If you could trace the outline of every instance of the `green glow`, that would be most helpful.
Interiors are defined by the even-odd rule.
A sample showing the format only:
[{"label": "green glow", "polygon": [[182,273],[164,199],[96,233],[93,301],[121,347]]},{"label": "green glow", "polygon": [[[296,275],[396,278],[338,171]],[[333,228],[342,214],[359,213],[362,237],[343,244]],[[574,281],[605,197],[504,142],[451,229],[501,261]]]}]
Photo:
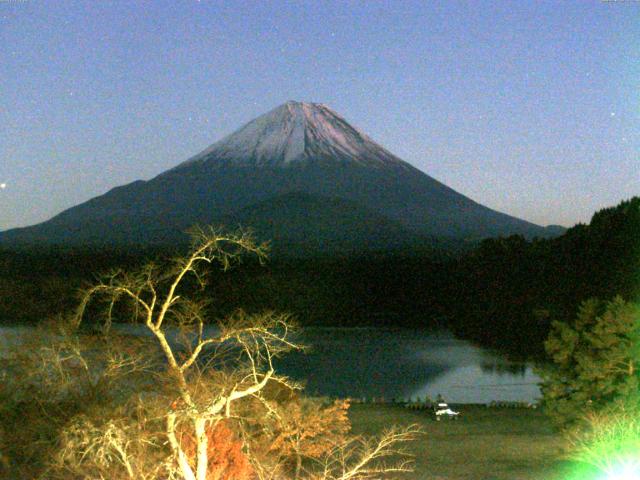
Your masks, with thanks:
[{"label": "green glow", "polygon": [[[572,459],[585,466],[589,465],[600,473],[593,472],[586,477],[593,480],[640,480],[640,415],[638,415],[638,403],[635,399],[624,404],[619,404],[606,411],[587,415],[585,419],[587,427],[576,430],[568,439],[572,445]],[[579,480],[585,480],[584,476]]]},{"label": "green glow", "polygon": [[636,460],[630,461],[622,462],[616,466],[611,469],[606,475],[605,480],[640,480],[640,463]]}]

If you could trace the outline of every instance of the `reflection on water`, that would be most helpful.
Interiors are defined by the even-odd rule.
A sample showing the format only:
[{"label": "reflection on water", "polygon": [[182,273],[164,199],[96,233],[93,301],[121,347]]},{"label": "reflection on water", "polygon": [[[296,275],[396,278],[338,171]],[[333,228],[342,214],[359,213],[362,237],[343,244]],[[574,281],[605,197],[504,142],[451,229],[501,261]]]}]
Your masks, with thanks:
[{"label": "reflection on water", "polygon": [[304,354],[293,354],[279,362],[280,370],[294,378],[305,381],[309,393],[342,397],[400,399],[435,397],[441,393],[449,402],[468,403],[487,403],[494,401],[534,402],[540,395],[537,376],[533,374],[531,365],[512,363],[503,358],[455,338],[447,332],[436,333],[417,330],[393,329],[349,329],[309,328],[301,334],[301,341],[312,348]]},{"label": "reflection on water", "polygon": [[[309,394],[339,397],[396,399],[403,400],[428,397],[435,398],[439,393],[452,403],[486,403],[497,401],[535,402],[539,397],[538,378],[532,371],[531,365],[515,364],[454,337],[446,332],[435,333],[422,330],[358,328],[307,328],[300,335],[299,341],[310,347],[303,353],[294,353],[278,361],[276,367],[281,372],[305,383]],[[15,344],[25,328],[0,328],[0,352],[7,342]],[[128,328],[134,334],[142,333]]]},{"label": "reflection on water", "polygon": [[527,365],[524,363],[513,363],[495,360],[491,361],[483,361],[480,366],[483,372],[491,374],[515,376],[525,377],[527,370]]},{"label": "reflection on water", "polygon": [[539,379],[532,371],[531,366],[525,366],[524,374],[512,375],[505,373],[489,373],[476,364],[453,368],[444,375],[424,385],[416,391],[416,395],[422,397],[426,395],[434,399],[439,393],[451,402],[462,403],[489,403],[493,401],[520,402],[533,403],[541,396],[537,383]]}]

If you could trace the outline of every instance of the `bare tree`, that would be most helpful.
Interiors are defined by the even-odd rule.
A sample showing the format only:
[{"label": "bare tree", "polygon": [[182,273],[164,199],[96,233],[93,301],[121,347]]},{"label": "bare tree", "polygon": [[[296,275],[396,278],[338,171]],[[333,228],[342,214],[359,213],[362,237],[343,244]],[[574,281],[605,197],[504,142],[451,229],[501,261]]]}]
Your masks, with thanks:
[{"label": "bare tree", "polygon": [[[195,281],[198,286],[204,287],[206,280],[206,266],[217,262],[226,270],[244,253],[252,253],[262,261],[265,257],[266,249],[264,245],[257,245],[249,234],[226,235],[211,229],[194,231],[192,248],[187,256],[176,261],[168,273],[151,264],[132,274],[121,271],[114,272],[86,290],[76,314],[78,325],[82,320],[90,301],[98,297],[108,304],[105,328],[110,328],[112,312],[118,301],[125,300],[133,306],[134,316],[153,335],[163,355],[168,375],[178,396],[169,406],[165,418],[166,436],[182,477],[187,480],[206,480],[209,462],[207,430],[223,419],[232,417],[234,403],[247,397],[260,398],[262,391],[270,381],[296,387],[286,378],[276,374],[272,359],[291,349],[300,348],[290,339],[291,323],[287,315],[268,313],[257,315],[250,315],[240,312],[218,322],[215,329],[205,328],[206,304],[189,299],[180,289],[188,280]],[[196,443],[195,466],[181,445],[180,436],[186,428],[190,428]],[[206,356],[206,366],[215,367],[212,373],[201,367]]]},{"label": "bare tree", "polygon": [[[208,319],[207,299],[198,298],[193,289],[203,291],[212,264],[226,270],[239,261],[243,254],[251,254],[263,261],[266,255],[266,245],[258,245],[248,233],[227,234],[211,229],[194,230],[190,253],[166,265],[152,263],[129,272],[120,269],[102,277],[82,291],[80,304],[69,322],[57,322],[58,328],[48,336],[37,336],[39,344],[23,349],[27,359],[21,363],[29,373],[29,382],[42,390],[42,397],[63,404],[71,397],[82,407],[62,417],[55,450],[44,477],[51,479],[94,478],[209,480],[219,477],[216,463],[216,435],[234,424],[241,436],[227,441],[240,446],[252,469],[246,478],[277,479],[293,477],[311,480],[366,480],[411,470],[406,451],[399,447],[420,432],[415,426],[387,431],[378,439],[351,438],[341,426],[329,424],[309,429],[300,410],[291,405],[284,409],[271,395],[274,389],[295,390],[300,386],[275,371],[274,359],[288,351],[301,348],[295,341],[293,325],[288,315],[272,313],[250,314],[240,311],[211,323]],[[270,457],[259,454],[255,438],[272,435],[271,443],[285,445]],[[135,323],[141,330],[132,336],[111,321],[117,317]],[[98,335],[80,328],[96,316],[102,318]],[[299,410],[297,418],[286,417]]]},{"label": "bare tree", "polygon": [[413,471],[413,464],[412,457],[405,447],[406,442],[412,441],[424,432],[416,425],[410,425],[404,428],[394,427],[385,431],[377,438],[353,437],[342,443],[337,445],[318,462],[321,467],[308,472],[308,480],[370,480],[386,478],[399,473],[407,473]]}]

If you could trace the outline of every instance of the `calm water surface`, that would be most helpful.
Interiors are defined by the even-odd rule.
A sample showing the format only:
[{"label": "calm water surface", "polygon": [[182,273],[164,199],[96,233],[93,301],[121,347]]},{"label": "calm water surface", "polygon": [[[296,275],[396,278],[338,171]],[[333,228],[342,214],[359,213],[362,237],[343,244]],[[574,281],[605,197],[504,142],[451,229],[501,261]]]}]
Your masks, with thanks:
[{"label": "calm water surface", "polygon": [[504,358],[476,347],[468,342],[456,339],[448,332],[437,333],[420,330],[394,329],[372,329],[308,328],[301,335],[301,341],[311,348],[304,354],[294,354],[280,362],[281,371],[297,379],[304,380],[309,393],[341,397],[413,399],[427,395],[434,399],[440,393],[450,402],[465,403],[488,403],[492,401],[511,401],[534,402],[540,397],[539,378],[532,372],[532,365],[511,363]]},{"label": "calm water surface", "polygon": [[[427,395],[434,399],[439,393],[452,403],[488,403],[492,401],[511,401],[534,402],[539,398],[538,377],[533,373],[531,365],[511,363],[504,358],[457,339],[447,332],[436,333],[422,330],[355,328],[306,328],[299,336],[298,341],[310,347],[305,353],[296,353],[280,360],[277,365],[279,371],[305,383],[307,393],[340,397],[397,399],[402,400],[423,398]],[[0,327],[0,351],[7,342],[13,343],[25,329],[20,327]]]}]

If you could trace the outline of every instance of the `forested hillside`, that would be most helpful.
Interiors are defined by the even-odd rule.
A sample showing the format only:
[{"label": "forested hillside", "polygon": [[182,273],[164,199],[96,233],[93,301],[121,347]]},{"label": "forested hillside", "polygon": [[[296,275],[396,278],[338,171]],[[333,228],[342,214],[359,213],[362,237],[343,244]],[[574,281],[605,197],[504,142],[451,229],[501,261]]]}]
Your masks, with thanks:
[{"label": "forested hillside", "polygon": [[451,323],[459,334],[476,339],[482,343],[517,352],[525,348],[540,352],[552,320],[568,320],[574,317],[580,302],[593,296],[606,301],[619,294],[626,299],[637,299],[640,292],[640,198],[635,197],[614,207],[604,209],[594,214],[589,225],[578,224],[559,237],[529,242],[518,236],[486,240],[470,254],[455,261],[448,269],[454,276],[448,284],[450,290],[442,296],[449,303],[443,308],[451,314]]},{"label": "forested hillside", "polygon": [[[640,197],[597,212],[589,225],[577,225],[558,238],[528,241],[519,236],[486,240],[466,254],[446,255],[411,251],[344,257],[287,258],[277,255],[265,265],[250,262],[226,275],[211,274],[209,292],[217,308],[210,314],[220,316],[239,306],[249,311],[268,309],[291,312],[301,324],[350,326],[357,325],[448,327],[463,337],[506,351],[519,354],[540,354],[552,320],[573,319],[580,301],[593,296],[606,300],[618,295],[631,300],[640,295]],[[74,308],[76,290],[97,273],[119,267],[128,268],[152,258],[170,258],[182,250],[180,246],[169,249],[145,249],[109,252],[72,249],[60,249],[0,252],[0,321],[7,323],[37,322],[48,316]]]}]

